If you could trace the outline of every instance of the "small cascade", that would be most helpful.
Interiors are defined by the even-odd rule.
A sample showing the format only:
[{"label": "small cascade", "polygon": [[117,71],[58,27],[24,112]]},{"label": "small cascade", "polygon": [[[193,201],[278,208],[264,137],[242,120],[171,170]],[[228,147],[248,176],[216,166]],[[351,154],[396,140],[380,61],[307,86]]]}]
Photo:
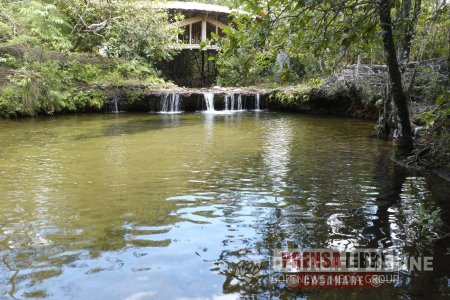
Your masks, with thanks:
[{"label": "small cascade", "polygon": [[214,94],[212,93],[203,93],[206,105],[207,110],[205,111],[209,112],[213,112],[215,111],[214,106]]},{"label": "small cascade", "polygon": [[118,103],[118,99],[116,98],[114,98],[114,110],[113,112],[115,113],[119,113]]},{"label": "small cascade", "polygon": [[176,94],[172,93],[174,94],[167,94],[161,95],[161,113],[172,114],[177,113],[181,113],[180,108],[180,94]]},{"label": "small cascade", "polygon": [[230,94],[232,95],[225,95],[224,98],[224,111],[227,113],[233,113],[237,111],[242,109],[242,102],[240,94],[238,100],[237,105],[237,110],[235,104],[236,103],[235,98],[235,94]]},{"label": "small cascade", "polygon": [[119,99],[116,94],[110,103],[109,108],[109,112],[112,113],[120,113],[119,104]]},{"label": "small cascade", "polygon": [[237,110],[240,111],[242,110],[242,98],[241,94],[238,95],[237,104]]},{"label": "small cascade", "polygon": [[235,99],[235,95],[233,93],[230,97],[230,110],[234,110]]},{"label": "small cascade", "polygon": [[229,111],[230,110],[229,103],[230,105],[230,100],[231,96],[229,95],[225,95],[224,98],[224,107],[225,111]]},{"label": "small cascade", "polygon": [[255,110],[260,110],[260,95],[258,92],[255,96]]},{"label": "small cascade", "polygon": [[235,95],[233,94],[229,95],[225,95],[224,98],[224,110],[227,112],[232,112],[234,111],[235,101]]}]

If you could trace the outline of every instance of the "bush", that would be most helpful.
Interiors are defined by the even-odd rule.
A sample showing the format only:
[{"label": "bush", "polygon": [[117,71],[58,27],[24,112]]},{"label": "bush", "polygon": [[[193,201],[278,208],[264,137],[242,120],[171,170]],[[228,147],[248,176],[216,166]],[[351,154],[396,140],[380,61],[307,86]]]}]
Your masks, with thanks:
[{"label": "bush", "polygon": [[17,71],[15,75],[9,76],[9,85],[3,88],[0,98],[0,114],[2,117],[19,116],[33,116],[40,113],[47,114],[51,114],[62,111],[75,111],[98,110],[101,108],[106,97],[103,92],[97,91],[78,91],[78,87],[75,83],[80,81],[87,82],[88,78],[92,79],[97,77],[101,73],[96,66],[88,65],[73,64],[66,70],[59,69],[59,63],[52,61],[47,61],[43,63],[34,62],[23,67]]},{"label": "bush", "polygon": [[126,61],[121,59],[110,59],[108,64],[94,63],[90,61],[82,62],[75,58],[65,65],[61,63],[64,57],[54,60],[46,59],[42,61],[37,61],[35,56],[28,55],[22,60],[8,54],[4,54],[0,59],[1,63],[9,69],[15,68],[13,74],[7,77],[6,86],[1,87],[0,100],[0,117],[23,116],[33,116],[39,114],[51,114],[64,111],[76,112],[81,111],[99,111],[103,106],[107,96],[104,92],[92,86],[92,84],[147,84],[164,83],[155,69],[143,60]]}]

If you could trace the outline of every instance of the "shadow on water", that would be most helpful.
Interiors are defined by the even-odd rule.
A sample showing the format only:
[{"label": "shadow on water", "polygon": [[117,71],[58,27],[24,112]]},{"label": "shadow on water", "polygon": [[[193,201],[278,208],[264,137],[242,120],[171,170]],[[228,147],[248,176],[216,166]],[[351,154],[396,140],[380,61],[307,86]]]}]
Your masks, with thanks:
[{"label": "shadow on water", "polygon": [[171,128],[177,128],[186,124],[181,124],[182,120],[180,116],[173,115],[169,115],[161,118],[152,118],[136,121],[116,122],[105,127],[103,131],[103,136],[110,136],[131,135],[149,131],[159,130]]},{"label": "shadow on water", "polygon": [[370,240],[365,247],[372,248],[390,248],[393,244],[391,238],[391,227],[390,216],[393,214],[389,212],[390,208],[401,200],[402,187],[405,182],[408,175],[408,170],[392,162],[389,153],[383,153],[379,156],[374,173],[374,179],[379,185],[379,192],[376,201],[376,211],[374,215],[374,219],[371,226],[365,228],[364,233],[370,237]]},{"label": "shadow on water", "polygon": [[[433,256],[434,272],[413,270],[400,272],[400,281],[394,285],[389,284],[380,289],[359,290],[355,289],[317,289],[295,290],[287,288],[285,284],[271,284],[270,269],[270,257],[275,249],[286,248],[293,236],[301,239],[294,242],[294,246],[302,245],[302,238],[317,234],[313,231],[305,232],[295,235],[293,231],[286,231],[290,224],[302,222],[300,218],[283,216],[282,209],[273,206],[272,213],[261,216],[264,220],[259,229],[262,233],[261,239],[255,243],[251,241],[245,244],[248,247],[233,251],[223,251],[215,263],[223,266],[221,273],[224,277],[223,290],[225,294],[239,294],[246,297],[253,297],[257,295],[269,298],[288,299],[302,297],[313,299],[340,299],[348,297],[358,296],[360,292],[364,292],[364,299],[374,299],[400,297],[424,297],[432,299],[442,299],[449,295],[448,279],[450,272],[449,231],[450,225],[448,221],[449,209],[448,197],[445,193],[448,189],[448,182],[431,174],[425,176],[421,172],[408,169],[393,162],[389,152],[382,152],[377,158],[373,172],[373,176],[378,192],[374,203],[362,208],[349,211],[351,218],[341,219],[339,232],[344,232],[348,229],[361,228],[361,236],[358,240],[359,244],[349,243],[356,247],[394,250],[404,257]],[[421,234],[417,221],[417,209],[420,205],[443,208],[440,219],[444,222],[437,226],[439,237],[430,238]],[[257,269],[260,276],[249,278],[242,275],[242,270],[247,274]],[[417,196],[433,185],[432,191],[437,196],[432,198],[430,193],[424,192],[417,202]],[[309,244],[310,248],[324,248],[318,237],[315,245]]]},{"label": "shadow on water", "polygon": [[81,140],[114,136],[118,136],[131,135],[153,131],[176,128],[183,126],[188,126],[192,125],[189,120],[183,117],[183,115],[170,115],[158,116],[148,115],[141,115],[144,117],[139,120],[127,120],[126,115],[115,116],[111,116],[116,119],[116,121],[105,124],[101,133],[102,134],[90,133],[82,134],[74,136],[73,140]]}]

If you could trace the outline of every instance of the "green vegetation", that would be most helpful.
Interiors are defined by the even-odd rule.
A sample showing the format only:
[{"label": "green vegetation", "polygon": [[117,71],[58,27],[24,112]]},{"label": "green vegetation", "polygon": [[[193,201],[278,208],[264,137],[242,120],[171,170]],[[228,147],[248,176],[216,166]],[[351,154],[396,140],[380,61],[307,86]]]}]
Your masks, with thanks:
[{"label": "green vegetation", "polygon": [[[377,1],[370,2],[357,0],[335,1],[301,1],[273,0],[264,2],[253,0],[235,1],[235,7],[250,13],[248,14],[236,14],[231,27],[226,31],[227,37],[221,41],[222,49],[218,63],[224,66],[233,66],[242,72],[241,77],[248,79],[251,85],[272,74],[271,81],[277,73],[290,72],[284,76],[283,80],[298,83],[298,77],[316,75],[327,75],[359,60],[363,64],[386,64],[383,43],[383,30]],[[448,37],[450,32],[449,5],[444,1],[396,0],[398,1],[386,1],[392,17],[393,38],[396,52],[403,52],[398,61],[403,65],[409,62],[449,55]],[[290,70],[277,68],[277,56],[281,51],[289,57]],[[230,69],[222,68],[219,76],[224,84],[235,85],[236,78],[226,74]]]},{"label": "green vegetation", "polygon": [[[7,83],[1,88],[0,105],[0,116],[4,117],[13,116],[32,116],[38,114],[51,114],[59,112],[100,111],[107,97],[107,91],[98,87],[103,85],[114,86],[132,84],[160,84],[164,82],[156,70],[143,60],[135,59],[130,60],[102,58],[98,57],[94,59],[84,57],[75,53],[68,55],[62,68],[60,59],[49,59],[36,60],[35,53],[24,53],[24,58],[20,60],[6,53],[1,57],[1,61],[8,65],[10,74],[6,77]],[[52,52],[46,52],[41,55],[49,56],[59,54]]]},{"label": "green vegetation", "polygon": [[101,108],[107,96],[106,91],[96,88],[102,84],[113,85],[134,84],[160,84],[164,81],[154,67],[155,63],[163,59],[170,59],[178,50],[178,29],[169,24],[167,12],[156,8],[152,3],[140,4],[136,1],[107,1],[96,4],[89,1],[30,1],[1,1],[0,6],[0,116],[32,116],[40,113],[51,114],[56,112],[95,111]]},{"label": "green vegetation", "polygon": [[450,170],[450,155],[449,151],[450,147],[450,92],[445,92],[437,97],[436,103],[427,110],[419,115],[415,122],[424,127],[423,134],[419,132],[419,136],[416,143],[416,149],[414,152],[414,157],[415,161],[423,165]]}]

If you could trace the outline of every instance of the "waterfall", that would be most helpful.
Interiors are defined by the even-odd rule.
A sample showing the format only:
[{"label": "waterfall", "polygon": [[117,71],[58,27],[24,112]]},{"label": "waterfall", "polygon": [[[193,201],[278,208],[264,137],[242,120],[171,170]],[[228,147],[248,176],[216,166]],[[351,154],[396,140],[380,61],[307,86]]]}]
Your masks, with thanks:
[{"label": "waterfall", "polygon": [[112,107],[110,106],[111,107],[110,110],[111,113],[118,113],[120,112],[119,107],[119,100],[117,96],[118,95],[115,95],[112,100]]},{"label": "waterfall", "polygon": [[224,103],[225,111],[229,112],[234,111],[234,108],[235,98],[234,94],[230,94],[232,95],[228,95],[224,96]]},{"label": "waterfall", "polygon": [[117,98],[114,98],[114,110],[113,112],[115,113],[119,113],[118,105],[118,101]]},{"label": "waterfall", "polygon": [[169,114],[180,113],[180,95],[178,94],[163,94],[165,95],[161,95],[161,113],[165,113]]},{"label": "waterfall", "polygon": [[224,103],[225,111],[229,111],[230,109],[229,107],[230,97],[229,95],[225,95],[224,98]]},{"label": "waterfall", "polygon": [[237,110],[240,111],[242,110],[242,97],[240,93],[238,97]]},{"label": "waterfall", "polygon": [[260,95],[258,92],[255,96],[255,110],[260,110]]},{"label": "waterfall", "polygon": [[214,106],[214,94],[212,93],[203,93],[206,105],[207,111],[208,112],[213,112],[215,111]]}]

